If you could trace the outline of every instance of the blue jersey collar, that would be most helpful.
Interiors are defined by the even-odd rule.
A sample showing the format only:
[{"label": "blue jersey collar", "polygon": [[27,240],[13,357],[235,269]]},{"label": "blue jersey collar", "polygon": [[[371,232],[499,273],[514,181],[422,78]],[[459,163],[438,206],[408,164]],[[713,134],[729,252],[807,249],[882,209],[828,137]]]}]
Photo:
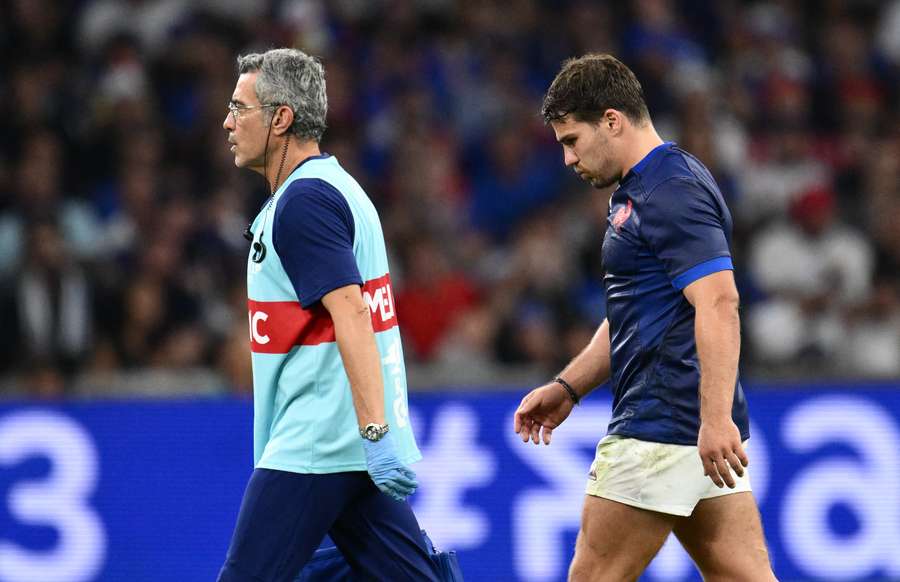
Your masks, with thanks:
[{"label": "blue jersey collar", "polygon": [[655,156],[671,146],[675,145],[675,142],[667,141],[653,148],[648,154],[632,167],[629,173],[641,173],[647,165]]},{"label": "blue jersey collar", "polygon": [[302,166],[309,161],[314,160],[325,159],[331,157],[331,154],[325,153],[327,152],[323,152],[317,155],[312,155],[305,158],[298,163],[292,170],[289,175],[293,173]]},{"label": "blue jersey collar", "polygon": [[[305,164],[310,161],[314,160],[318,160],[325,159],[332,157],[330,153],[322,152],[322,153],[315,155],[308,156],[302,160],[289,172],[287,176],[288,178],[296,172]],[[281,191],[285,186],[288,182],[287,177],[278,190]]]}]

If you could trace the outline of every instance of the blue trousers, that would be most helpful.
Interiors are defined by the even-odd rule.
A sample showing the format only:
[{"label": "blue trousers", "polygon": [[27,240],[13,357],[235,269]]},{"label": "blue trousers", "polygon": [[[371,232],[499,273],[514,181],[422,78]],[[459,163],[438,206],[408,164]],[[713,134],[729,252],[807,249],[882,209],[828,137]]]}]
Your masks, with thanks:
[{"label": "blue trousers", "polygon": [[408,503],[396,501],[379,491],[366,472],[350,472],[330,474],[302,474],[257,468],[248,482],[227,556],[218,578],[218,582],[288,582],[295,579],[328,533],[359,579],[392,582],[438,580],[438,574],[431,560],[418,524]]}]

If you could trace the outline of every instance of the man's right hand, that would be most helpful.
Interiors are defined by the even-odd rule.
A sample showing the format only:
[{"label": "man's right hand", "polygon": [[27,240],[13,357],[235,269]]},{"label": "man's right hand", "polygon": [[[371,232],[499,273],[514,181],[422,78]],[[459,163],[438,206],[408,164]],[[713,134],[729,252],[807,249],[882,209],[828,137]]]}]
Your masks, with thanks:
[{"label": "man's right hand", "polygon": [[416,490],[418,485],[415,473],[404,465],[397,457],[392,433],[388,432],[378,441],[364,440],[367,468],[369,474],[376,486],[384,493],[399,501],[403,501]]},{"label": "man's right hand", "polygon": [[530,440],[539,445],[542,439],[547,446],[551,443],[552,431],[566,419],[574,407],[574,403],[563,386],[554,381],[533,390],[523,398],[514,416],[514,429],[521,437],[524,443]]}]

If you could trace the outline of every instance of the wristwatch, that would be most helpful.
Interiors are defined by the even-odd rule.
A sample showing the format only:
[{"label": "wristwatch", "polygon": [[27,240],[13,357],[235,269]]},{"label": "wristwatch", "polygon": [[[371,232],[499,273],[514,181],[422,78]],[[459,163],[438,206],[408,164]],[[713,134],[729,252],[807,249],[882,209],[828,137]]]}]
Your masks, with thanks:
[{"label": "wristwatch", "polygon": [[382,439],[389,429],[388,424],[384,424],[369,423],[365,427],[360,429],[360,434],[363,438],[373,442],[376,442]]}]

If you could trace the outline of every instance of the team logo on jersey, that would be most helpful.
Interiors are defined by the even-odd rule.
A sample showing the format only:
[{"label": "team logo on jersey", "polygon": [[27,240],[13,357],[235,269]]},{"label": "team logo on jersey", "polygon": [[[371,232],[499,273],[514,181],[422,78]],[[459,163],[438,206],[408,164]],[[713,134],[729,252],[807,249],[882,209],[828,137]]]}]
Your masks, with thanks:
[{"label": "team logo on jersey", "polygon": [[620,232],[621,228],[631,215],[633,206],[632,200],[629,199],[626,205],[619,208],[616,212],[612,219],[612,225],[616,232]]}]

